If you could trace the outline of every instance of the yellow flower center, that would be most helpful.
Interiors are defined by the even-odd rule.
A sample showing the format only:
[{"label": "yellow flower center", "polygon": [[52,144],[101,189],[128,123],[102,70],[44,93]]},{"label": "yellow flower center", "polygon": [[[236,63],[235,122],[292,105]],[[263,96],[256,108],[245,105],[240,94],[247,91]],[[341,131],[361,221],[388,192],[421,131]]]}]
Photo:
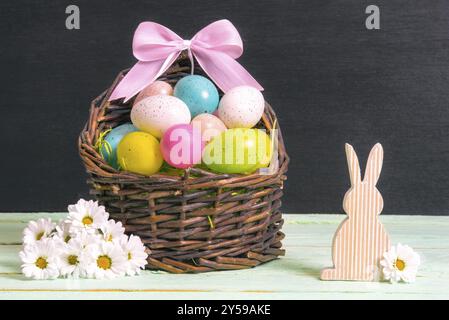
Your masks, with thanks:
[{"label": "yellow flower center", "polygon": [[88,216],[86,216],[82,219],[82,223],[85,225],[90,225],[94,222],[93,221],[92,217]]},{"label": "yellow flower center", "polygon": [[78,262],[78,257],[75,255],[71,255],[67,257],[69,258],[67,259],[69,264],[72,265],[77,265],[79,261]]},{"label": "yellow flower center", "polygon": [[36,235],[36,239],[37,241],[41,240],[41,239],[44,235],[45,234],[43,231],[41,232]]},{"label": "yellow flower center", "polygon": [[35,261],[35,265],[39,268],[41,269],[45,269],[47,267],[48,263],[46,259],[47,258],[41,257],[40,257]]},{"label": "yellow flower center", "polygon": [[102,269],[107,270],[111,268],[112,262],[111,258],[110,257],[106,255],[102,255],[97,258],[97,266]]},{"label": "yellow flower center", "polygon": [[400,271],[403,271],[405,268],[405,263],[404,261],[400,259],[396,259],[395,263],[395,267]]},{"label": "yellow flower center", "polygon": [[107,241],[112,241],[113,239],[113,238],[112,234],[110,234],[107,239]]},{"label": "yellow flower center", "polygon": [[128,252],[128,260],[131,260],[132,258],[131,252]]}]

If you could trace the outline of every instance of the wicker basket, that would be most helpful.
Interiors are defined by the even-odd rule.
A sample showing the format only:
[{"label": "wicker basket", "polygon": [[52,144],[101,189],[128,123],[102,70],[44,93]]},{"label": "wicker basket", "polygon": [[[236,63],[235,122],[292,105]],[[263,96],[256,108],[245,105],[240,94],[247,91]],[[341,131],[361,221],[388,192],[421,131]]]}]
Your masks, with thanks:
[{"label": "wicker basket", "polygon": [[[102,131],[130,121],[130,111],[133,101],[124,104],[117,101],[110,103],[108,98],[113,88],[126,74],[126,70],[120,73],[111,87],[92,102],[89,119],[79,137],[79,152],[89,175],[88,183],[91,188],[91,192],[110,213],[111,218],[122,222],[128,234],[139,235],[149,250],[148,269],[160,269],[174,273],[197,272],[250,268],[284,255],[281,242],[285,235],[281,231],[283,220],[280,210],[283,185],[289,159],[286,153],[280,130],[278,134],[279,171],[272,175],[261,175],[256,173],[248,175],[217,174],[197,168],[188,169],[181,175],[158,174],[150,176],[144,176],[128,172],[118,171],[107,164],[94,147]],[[177,61],[161,78],[173,84],[190,71],[190,62],[183,53]],[[264,115],[257,127],[271,130],[276,116],[270,105],[266,104]],[[194,73],[205,75],[198,66]]]}]

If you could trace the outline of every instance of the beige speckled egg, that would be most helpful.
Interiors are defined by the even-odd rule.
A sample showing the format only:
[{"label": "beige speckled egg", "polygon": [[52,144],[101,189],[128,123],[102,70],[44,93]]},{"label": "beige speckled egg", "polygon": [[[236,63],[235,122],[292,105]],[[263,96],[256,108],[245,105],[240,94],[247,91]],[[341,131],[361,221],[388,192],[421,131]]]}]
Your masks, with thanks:
[{"label": "beige speckled egg", "polygon": [[209,142],[213,138],[218,135],[222,132],[228,130],[224,124],[218,117],[211,114],[206,113],[202,113],[193,118],[191,123],[195,128],[199,128],[201,132],[202,138],[204,142]]},{"label": "beige speckled egg", "polygon": [[143,89],[137,96],[134,103],[135,104],[147,97],[151,96],[160,95],[173,95],[173,90],[172,86],[168,83],[163,81],[155,81]]},{"label": "beige speckled egg", "polygon": [[133,124],[140,130],[151,134],[157,138],[161,138],[164,132],[173,125],[180,124],[189,124],[191,120],[191,114],[186,104],[182,101],[174,96],[162,95],[158,95],[145,98],[133,106],[130,116]]},{"label": "beige speckled egg", "polygon": [[228,128],[252,128],[257,124],[263,115],[265,102],[262,93],[258,90],[249,86],[238,86],[228,91],[222,98],[219,104],[218,111],[218,116]]}]

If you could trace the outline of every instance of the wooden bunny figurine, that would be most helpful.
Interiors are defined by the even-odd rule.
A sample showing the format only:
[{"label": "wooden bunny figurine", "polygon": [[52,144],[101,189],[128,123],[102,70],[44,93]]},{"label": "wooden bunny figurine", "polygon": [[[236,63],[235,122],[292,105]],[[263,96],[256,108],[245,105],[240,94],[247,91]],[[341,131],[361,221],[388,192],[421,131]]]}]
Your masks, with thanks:
[{"label": "wooden bunny figurine", "polygon": [[389,237],[378,217],[383,208],[383,199],[376,185],[382,168],[383,156],[383,148],[379,142],[372,149],[368,158],[363,181],[361,179],[360,167],[356,153],[351,145],[346,144],[345,148],[351,183],[351,187],[344,196],[343,209],[347,213],[347,217],[340,225],[333,239],[333,258],[334,268],[322,269],[321,280],[352,280],[371,281],[376,280],[380,260],[382,256],[390,247]]}]

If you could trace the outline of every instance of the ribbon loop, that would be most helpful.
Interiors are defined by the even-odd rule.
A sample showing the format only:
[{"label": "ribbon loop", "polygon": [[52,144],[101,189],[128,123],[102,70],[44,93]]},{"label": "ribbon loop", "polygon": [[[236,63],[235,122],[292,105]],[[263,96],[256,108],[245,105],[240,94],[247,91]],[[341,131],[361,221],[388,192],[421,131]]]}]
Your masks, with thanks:
[{"label": "ribbon loop", "polygon": [[202,29],[190,40],[185,40],[166,27],[153,22],[144,22],[139,25],[135,32],[133,40],[133,54],[139,60],[116,87],[109,98],[110,101],[124,97],[126,102],[145,87],[153,82],[174,63],[181,52],[187,49],[192,65],[192,74],[194,69],[193,62],[195,57],[202,68],[224,93],[236,86],[243,85],[253,86],[259,90],[263,90],[262,86],[235,60],[243,54],[243,43],[237,30],[229,20],[220,20],[210,24]]},{"label": "ribbon loop", "polygon": [[200,30],[192,39],[193,45],[206,49],[213,49],[225,53],[234,59],[236,59],[242,55],[243,51],[243,43],[237,30],[231,22],[225,19],[223,19],[212,23]]}]

